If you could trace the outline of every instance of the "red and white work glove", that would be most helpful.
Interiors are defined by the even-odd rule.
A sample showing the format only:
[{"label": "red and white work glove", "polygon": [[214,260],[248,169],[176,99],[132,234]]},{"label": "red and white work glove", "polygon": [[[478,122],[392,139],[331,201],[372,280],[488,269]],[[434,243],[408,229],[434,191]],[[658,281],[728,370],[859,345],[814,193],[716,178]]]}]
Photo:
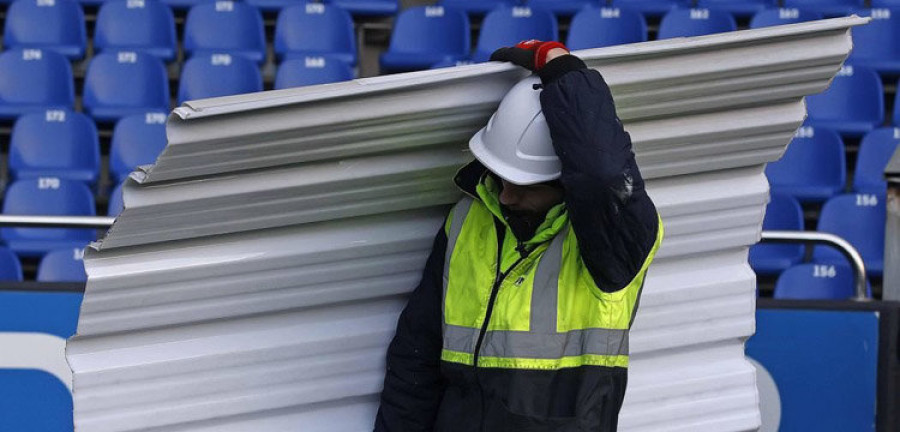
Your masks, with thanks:
[{"label": "red and white work glove", "polygon": [[546,42],[532,39],[533,40],[523,41],[512,47],[503,47],[493,52],[490,58],[491,61],[501,61],[510,62],[535,72],[539,71],[547,64],[547,56],[552,49],[559,48],[569,51],[561,42],[551,41]]}]

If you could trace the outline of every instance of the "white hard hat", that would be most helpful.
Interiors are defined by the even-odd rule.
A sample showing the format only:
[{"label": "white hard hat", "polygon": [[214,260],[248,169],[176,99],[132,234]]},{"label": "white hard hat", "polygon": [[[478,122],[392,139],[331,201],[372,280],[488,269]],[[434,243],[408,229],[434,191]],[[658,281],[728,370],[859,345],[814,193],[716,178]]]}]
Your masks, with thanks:
[{"label": "white hard hat", "polygon": [[552,145],[550,134],[540,103],[541,81],[537,76],[531,76],[517,83],[505,96],[485,127],[480,130],[470,139],[469,148],[477,159],[491,171],[508,182],[519,185],[529,185],[554,180],[560,177],[561,165]]}]

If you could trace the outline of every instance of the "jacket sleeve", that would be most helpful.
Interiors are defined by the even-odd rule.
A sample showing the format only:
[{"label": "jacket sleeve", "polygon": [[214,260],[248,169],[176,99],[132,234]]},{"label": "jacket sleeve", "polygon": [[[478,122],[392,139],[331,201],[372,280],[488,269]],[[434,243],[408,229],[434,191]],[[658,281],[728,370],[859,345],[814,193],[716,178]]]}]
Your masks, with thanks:
[{"label": "jacket sleeve", "polygon": [[599,72],[586,68],[585,63],[571,54],[552,59],[540,72],[544,88],[541,94],[542,108],[550,130],[553,145],[561,163],[561,180],[564,190],[564,197],[583,261],[598,287],[605,292],[613,292],[624,288],[637,276],[656,243],[658,231],[661,227],[656,208],[644,188],[644,182],[635,160],[630,137],[618,119],[610,90]]},{"label": "jacket sleeve", "polygon": [[447,236],[442,228],[437,235],[421,281],[410,297],[407,305],[400,315],[395,335],[388,348],[386,373],[374,430],[378,432],[411,432],[432,430],[445,385],[440,369],[440,359],[442,346],[441,313],[444,256],[447,245]]}]

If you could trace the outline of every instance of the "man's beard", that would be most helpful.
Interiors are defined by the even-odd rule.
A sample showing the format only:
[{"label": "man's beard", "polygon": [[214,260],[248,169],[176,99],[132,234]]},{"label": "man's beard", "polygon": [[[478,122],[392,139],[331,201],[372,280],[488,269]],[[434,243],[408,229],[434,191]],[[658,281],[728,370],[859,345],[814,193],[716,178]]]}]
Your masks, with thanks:
[{"label": "man's beard", "polygon": [[518,241],[522,242],[529,240],[535,235],[535,231],[545,219],[546,213],[541,213],[525,210],[513,210],[505,207],[502,208],[507,223]]}]

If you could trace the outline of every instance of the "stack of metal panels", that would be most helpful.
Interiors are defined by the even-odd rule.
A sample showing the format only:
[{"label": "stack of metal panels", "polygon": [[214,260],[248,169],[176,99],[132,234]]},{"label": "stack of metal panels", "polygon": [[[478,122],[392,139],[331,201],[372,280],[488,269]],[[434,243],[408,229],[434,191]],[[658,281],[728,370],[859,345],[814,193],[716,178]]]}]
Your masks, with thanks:
[{"label": "stack of metal panels", "polygon": [[[385,350],[406,295],[416,284],[433,238],[449,205],[459,197],[450,180],[455,169],[470,159],[465,144],[524,72],[510,65],[493,63],[375,78],[337,84],[189,102],[176,109],[167,126],[169,145],[155,165],[133,174],[125,189],[125,209],[105,238],[86,254],[88,281],[77,334],[68,344],[67,356],[74,373],[75,421],[78,431],[370,431],[383,376]],[[752,431],[760,424],[754,370],[743,356],[743,341],[754,332],[755,276],[747,264],[747,248],[758,240],[768,191],[763,165],[779,158],[805,115],[804,96],[824,90],[851,49],[850,28],[867,20],[855,17],[577,52],[605,76],[614,93],[621,118],[633,139],[637,158],[666,226],[666,237],[649,274],[633,332],[629,387],[620,422],[623,431]]]}]

